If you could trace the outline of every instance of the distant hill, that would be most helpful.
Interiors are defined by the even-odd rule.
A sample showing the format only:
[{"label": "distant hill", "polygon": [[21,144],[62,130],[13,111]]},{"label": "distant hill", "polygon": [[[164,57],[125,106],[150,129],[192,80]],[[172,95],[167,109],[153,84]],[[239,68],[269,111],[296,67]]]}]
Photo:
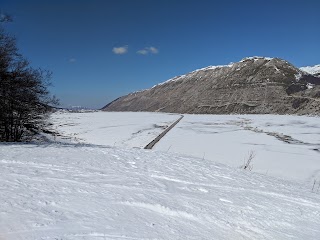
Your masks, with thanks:
[{"label": "distant hill", "polygon": [[146,90],[135,92],[119,98],[106,105],[102,110],[107,111],[155,111],[180,113],[239,114],[313,114],[320,115],[320,81],[319,72],[312,72],[308,69],[304,68],[300,69],[286,61],[278,58],[255,57],[243,58],[240,62],[219,66],[211,66],[188,73],[184,75],[175,77]]}]

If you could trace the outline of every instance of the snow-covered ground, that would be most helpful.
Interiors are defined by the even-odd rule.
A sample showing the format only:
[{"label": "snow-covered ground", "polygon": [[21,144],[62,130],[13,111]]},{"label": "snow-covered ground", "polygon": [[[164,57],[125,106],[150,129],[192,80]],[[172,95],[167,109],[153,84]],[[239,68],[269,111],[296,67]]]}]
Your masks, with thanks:
[{"label": "snow-covered ground", "polygon": [[320,119],[317,117],[295,116],[263,115],[185,115],[181,122],[164,137],[153,149],[160,151],[173,152],[197,157],[206,159],[236,167],[243,165],[244,161],[248,156],[251,151],[256,155],[253,161],[253,171],[262,173],[273,176],[294,180],[312,182],[316,179],[320,179]]},{"label": "snow-covered ground", "polygon": [[[320,117],[267,115],[187,115],[163,138],[155,145],[154,150],[168,152],[172,152],[202,158],[236,167],[241,167],[251,151],[256,155],[253,161],[253,171],[286,179],[309,182],[320,179]],[[71,138],[73,142],[114,146],[130,148],[134,147],[143,148],[158,135],[169,125],[181,116],[177,114],[121,112],[95,112],[93,113],[55,113],[52,117],[53,129]]]},{"label": "snow-covered ground", "polygon": [[312,186],[290,182],[264,175],[225,166],[206,159],[200,159],[167,153],[136,149],[126,149],[111,147],[54,144],[46,145],[0,144],[0,240],[29,240],[52,239],[66,240],[81,239],[231,239],[297,239],[312,240],[320,238],[320,196],[317,184],[311,192]]},{"label": "snow-covered ground", "polygon": [[[319,149],[320,120],[314,117],[255,115],[214,116],[210,115],[186,115],[151,151],[141,149],[181,115],[157,113],[114,113],[97,112],[93,113],[57,113],[52,116],[52,128],[64,136],[54,138],[57,143],[45,144],[0,144],[0,240],[37,240],[50,239],[54,240],[93,239],[236,239],[320,239],[320,152],[313,149]],[[246,171],[240,168],[249,151],[254,151],[256,155],[253,161],[253,171]]]},{"label": "snow-covered ground", "polygon": [[128,147],[130,148],[135,147],[143,148],[145,146],[162,132],[170,124],[180,117],[180,115],[174,114],[157,113],[135,112],[93,112],[81,113],[57,112],[51,115],[52,127],[54,131],[57,131],[70,140],[75,143],[77,142],[101,145]]}]

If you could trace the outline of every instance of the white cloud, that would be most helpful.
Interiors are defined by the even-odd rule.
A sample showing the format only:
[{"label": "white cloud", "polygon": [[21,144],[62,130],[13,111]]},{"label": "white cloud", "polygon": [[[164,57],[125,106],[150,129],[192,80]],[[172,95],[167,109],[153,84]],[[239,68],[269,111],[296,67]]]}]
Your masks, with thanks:
[{"label": "white cloud", "polygon": [[144,49],[140,50],[138,50],[137,53],[143,55],[147,55],[148,54],[148,50]]},{"label": "white cloud", "polygon": [[76,62],[76,59],[75,58],[71,58],[67,61],[70,63],[72,63]]},{"label": "white cloud", "polygon": [[159,51],[157,48],[153,47],[150,47],[148,48],[149,50],[152,54],[157,54]]},{"label": "white cloud", "polygon": [[151,54],[156,54],[160,51],[156,48],[151,46],[152,47],[146,47],[143,49],[137,51],[137,53],[142,55],[146,55],[150,53]]},{"label": "white cloud", "polygon": [[128,46],[123,46],[121,47],[114,47],[112,50],[114,54],[123,55],[121,54],[126,54],[128,51]]}]

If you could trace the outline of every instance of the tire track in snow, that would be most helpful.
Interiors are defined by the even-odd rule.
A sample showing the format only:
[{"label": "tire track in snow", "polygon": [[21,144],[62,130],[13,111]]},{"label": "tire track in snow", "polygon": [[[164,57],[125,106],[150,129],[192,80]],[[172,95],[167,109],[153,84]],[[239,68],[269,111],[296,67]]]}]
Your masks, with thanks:
[{"label": "tire track in snow", "polygon": [[152,149],[156,143],[160,141],[162,137],[164,137],[171,129],[177,125],[184,116],[182,114],[181,117],[168,127],[159,135],[157,137],[144,147],[144,149]]}]

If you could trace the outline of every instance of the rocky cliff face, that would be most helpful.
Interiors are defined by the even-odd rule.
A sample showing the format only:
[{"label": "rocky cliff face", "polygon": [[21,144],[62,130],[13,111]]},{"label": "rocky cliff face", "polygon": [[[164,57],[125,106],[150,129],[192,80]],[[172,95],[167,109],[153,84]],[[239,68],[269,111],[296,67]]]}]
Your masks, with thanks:
[{"label": "rocky cliff face", "polygon": [[187,74],[170,79],[147,90],[142,91],[129,94],[119,98],[105,106],[102,110],[109,111],[159,111],[164,112],[187,113],[234,114],[234,113],[245,114],[251,113],[258,114],[274,113],[277,114],[320,114],[320,77],[306,72],[295,67],[291,64],[284,60],[276,58],[253,57],[244,59],[239,62],[223,66],[213,66],[197,70]]}]

